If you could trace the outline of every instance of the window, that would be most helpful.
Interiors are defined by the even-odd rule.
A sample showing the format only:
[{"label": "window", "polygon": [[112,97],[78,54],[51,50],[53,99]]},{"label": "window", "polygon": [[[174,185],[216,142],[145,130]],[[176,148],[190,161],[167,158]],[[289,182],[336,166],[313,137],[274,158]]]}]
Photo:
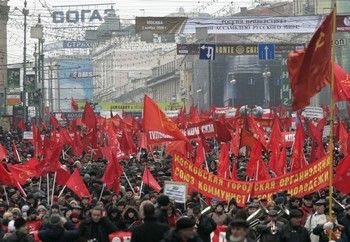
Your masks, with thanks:
[{"label": "window", "polygon": [[282,84],[282,80],[280,79],[276,79],[278,80],[274,80],[274,85],[277,86],[281,86]]},{"label": "window", "polygon": [[248,80],[248,85],[255,85],[255,79],[253,77],[249,77]]}]

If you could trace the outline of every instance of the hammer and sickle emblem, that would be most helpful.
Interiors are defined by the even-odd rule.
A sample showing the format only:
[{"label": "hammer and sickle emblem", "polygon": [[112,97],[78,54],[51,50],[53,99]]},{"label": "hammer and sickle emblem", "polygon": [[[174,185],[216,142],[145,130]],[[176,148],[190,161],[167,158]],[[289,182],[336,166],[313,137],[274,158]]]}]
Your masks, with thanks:
[{"label": "hammer and sickle emblem", "polygon": [[321,32],[319,38],[317,40],[315,48],[315,51],[317,51],[317,49],[322,47],[325,43],[325,36],[324,32]]}]

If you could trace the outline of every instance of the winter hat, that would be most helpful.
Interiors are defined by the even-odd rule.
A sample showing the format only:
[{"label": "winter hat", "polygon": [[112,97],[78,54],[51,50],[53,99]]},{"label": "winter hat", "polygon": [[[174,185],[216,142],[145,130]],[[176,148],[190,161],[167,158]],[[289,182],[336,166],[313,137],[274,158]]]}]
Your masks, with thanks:
[{"label": "winter hat", "polygon": [[299,218],[303,216],[303,212],[299,209],[294,209],[290,211],[290,216],[289,214],[290,219],[293,218]]},{"label": "winter hat", "polygon": [[53,204],[51,207],[51,209],[59,209],[59,205],[57,204]]},{"label": "winter hat", "polygon": [[15,232],[16,229],[14,224],[15,222],[16,221],[12,220],[8,223],[8,232]]},{"label": "winter hat", "polygon": [[22,227],[25,226],[26,222],[22,217],[19,218],[14,221],[14,226],[16,229],[17,230]]},{"label": "winter hat", "polygon": [[176,221],[176,230],[178,231],[183,229],[192,228],[195,226],[195,221],[192,219],[186,216],[184,216],[180,218]]},{"label": "winter hat", "polygon": [[38,212],[41,210],[45,210],[47,213],[47,208],[43,205],[39,205],[36,210]]},{"label": "winter hat", "polygon": [[53,225],[59,225],[61,222],[61,217],[59,215],[55,214],[53,214],[52,216],[51,214],[50,220],[50,224]]},{"label": "winter hat", "polygon": [[158,204],[161,206],[167,206],[170,202],[170,200],[168,196],[166,195],[160,195],[157,200]]},{"label": "winter hat", "polygon": [[239,219],[235,219],[230,223],[230,227],[233,228],[238,228],[236,227],[243,228],[249,228],[249,225],[247,221],[245,220]]},{"label": "winter hat", "polygon": [[30,208],[28,205],[23,205],[21,209],[22,213],[28,212]]},{"label": "winter hat", "polygon": [[79,214],[75,212],[72,212],[70,216],[71,220],[73,218],[79,218]]}]

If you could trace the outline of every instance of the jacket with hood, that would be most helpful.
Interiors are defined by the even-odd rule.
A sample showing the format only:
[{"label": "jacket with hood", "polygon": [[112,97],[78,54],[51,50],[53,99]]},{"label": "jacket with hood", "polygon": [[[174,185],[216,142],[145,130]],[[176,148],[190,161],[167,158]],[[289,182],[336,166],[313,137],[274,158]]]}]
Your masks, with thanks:
[{"label": "jacket with hood", "polygon": [[72,231],[68,231],[64,229],[61,225],[54,225],[48,224],[45,229],[41,230],[38,235],[41,241],[44,242],[68,242],[72,241],[73,242],[77,240],[79,236],[79,234],[78,230]]},{"label": "jacket with hood", "polygon": [[[131,230],[134,225],[136,224],[140,217],[138,211],[135,207],[129,206],[127,206],[125,210],[122,214],[122,228],[120,229],[127,230]],[[130,218],[128,215],[128,214],[131,210],[134,214],[133,218]]]}]

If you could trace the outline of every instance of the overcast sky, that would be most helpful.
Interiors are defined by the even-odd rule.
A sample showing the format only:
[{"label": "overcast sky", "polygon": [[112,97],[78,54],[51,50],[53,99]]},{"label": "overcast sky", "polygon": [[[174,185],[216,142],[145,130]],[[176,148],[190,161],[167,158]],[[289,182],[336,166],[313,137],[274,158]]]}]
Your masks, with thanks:
[{"label": "overcast sky", "polygon": [[[42,14],[42,21],[46,29],[47,37],[46,35],[47,42],[51,42],[68,35],[71,40],[76,32],[74,29],[63,29],[59,30],[54,28],[58,26],[52,23],[52,18],[50,17],[49,10],[58,10],[53,6],[64,5],[71,5],[105,3],[114,3],[122,21],[132,20],[137,16],[164,16],[178,11],[179,7],[183,7],[186,12],[196,11],[212,13],[223,12],[231,6],[237,10],[241,7],[245,6],[250,7],[254,4],[255,0],[166,0],[80,0],[27,0],[29,12],[28,23],[28,47],[29,59],[33,52],[34,40],[30,38],[29,29],[36,23],[38,14]],[[14,8],[23,9],[24,0],[9,0],[10,10],[10,16],[8,24],[8,63],[17,63],[21,62],[23,58],[21,46],[23,46],[23,16],[20,11]],[[86,9],[86,7],[78,7],[75,9]],[[94,9],[92,6],[87,9]]]}]

